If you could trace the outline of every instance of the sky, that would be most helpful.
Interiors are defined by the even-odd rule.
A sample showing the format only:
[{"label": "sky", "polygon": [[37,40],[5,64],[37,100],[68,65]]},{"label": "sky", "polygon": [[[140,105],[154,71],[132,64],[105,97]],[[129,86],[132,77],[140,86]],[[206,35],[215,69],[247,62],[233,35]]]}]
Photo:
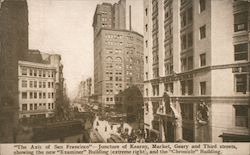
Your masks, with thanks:
[{"label": "sky", "polygon": [[[92,23],[96,5],[105,2],[114,3],[119,0],[28,0],[29,18],[29,49],[38,49],[42,52],[51,53],[56,53],[61,54],[64,67],[64,79],[65,77],[69,96],[73,99],[76,95],[78,86],[81,80],[83,80],[93,76],[93,32]],[[132,5],[132,26],[133,30],[143,34],[143,0],[127,0],[127,5]]]}]

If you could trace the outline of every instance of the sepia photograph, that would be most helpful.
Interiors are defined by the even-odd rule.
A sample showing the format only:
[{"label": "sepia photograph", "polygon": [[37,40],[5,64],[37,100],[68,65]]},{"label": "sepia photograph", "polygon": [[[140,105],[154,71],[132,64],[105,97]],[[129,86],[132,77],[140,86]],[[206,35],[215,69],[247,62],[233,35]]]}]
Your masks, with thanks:
[{"label": "sepia photograph", "polygon": [[[226,142],[247,144],[250,153],[250,16],[250,0],[245,0],[0,0],[0,144],[24,144],[97,143],[112,143],[109,148],[115,147],[114,143],[131,143],[130,148],[144,149],[148,146],[139,144],[161,143],[161,149],[168,148],[164,143],[175,143],[174,149],[189,149],[184,143],[209,143],[203,147],[211,149],[218,147],[208,144]],[[100,152],[72,152],[68,154],[114,154],[112,153]],[[97,150],[108,149],[103,145],[99,145]],[[221,154],[213,151],[200,152],[206,154],[213,153]],[[133,154],[147,154],[142,151]],[[4,147],[0,145],[0,154]],[[68,153],[58,151],[62,155]],[[196,154],[191,151],[185,153]],[[177,151],[172,154],[182,153]],[[163,151],[161,153],[172,153]]]}]

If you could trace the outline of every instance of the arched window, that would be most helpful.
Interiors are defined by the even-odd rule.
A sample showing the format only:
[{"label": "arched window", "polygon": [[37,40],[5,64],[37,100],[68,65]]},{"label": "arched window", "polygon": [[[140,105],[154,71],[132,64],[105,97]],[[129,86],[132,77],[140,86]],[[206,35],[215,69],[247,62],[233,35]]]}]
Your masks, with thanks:
[{"label": "arched window", "polygon": [[121,61],[123,60],[119,57],[116,57],[115,61],[119,63],[123,62]]},{"label": "arched window", "polygon": [[106,57],[106,62],[112,62],[113,60],[113,58],[109,56],[110,57]]}]

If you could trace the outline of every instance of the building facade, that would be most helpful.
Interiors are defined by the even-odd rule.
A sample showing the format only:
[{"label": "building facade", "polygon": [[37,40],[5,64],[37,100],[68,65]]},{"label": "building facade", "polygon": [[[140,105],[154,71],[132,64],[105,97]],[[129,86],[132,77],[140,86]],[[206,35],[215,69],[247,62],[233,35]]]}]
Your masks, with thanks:
[{"label": "building facade", "polygon": [[12,142],[16,141],[16,129],[18,121],[18,60],[23,60],[28,54],[28,8],[26,0],[17,0],[19,1],[11,0],[6,0],[0,3],[0,39],[0,125],[0,142]]},{"label": "building facade", "polygon": [[81,81],[78,89],[79,90],[76,98],[78,101],[79,99],[81,103],[86,104],[90,101],[90,98],[92,94],[93,89],[92,84],[92,78],[88,78],[88,79]]},{"label": "building facade", "polygon": [[[32,58],[33,62],[29,61],[18,61],[18,80],[19,102],[19,119],[32,118],[45,118],[54,116],[55,107],[56,101],[58,97],[63,98],[58,96],[60,78],[61,80],[60,71],[61,62],[60,64],[61,59],[60,55],[54,54],[42,54],[37,50],[35,54],[33,50],[32,53],[29,53],[31,58]],[[38,56],[40,55],[40,59],[35,59],[34,55]]]},{"label": "building facade", "polygon": [[[122,99],[119,97],[114,97],[119,93],[125,89],[132,85],[137,85],[143,92],[143,36],[136,32],[130,30],[126,30],[126,9],[126,1],[122,0],[116,4],[112,5],[113,4],[103,3],[102,5],[98,5],[94,17],[93,26],[94,30],[94,93],[98,98],[98,102],[108,106],[113,106],[115,103],[120,101]],[[116,19],[120,19],[118,20],[122,22],[117,22]],[[111,9],[116,7],[115,11]]]},{"label": "building facade", "polygon": [[95,94],[99,94],[98,97],[99,102],[104,103],[108,105],[114,105],[115,101],[119,101],[119,98],[115,98],[114,96],[125,89],[132,85],[137,85],[141,90],[143,87],[143,63],[142,59],[143,55],[143,37],[139,34],[135,32],[124,30],[118,30],[102,29],[98,35],[95,41],[95,66],[99,66],[95,71]]},{"label": "building facade", "polygon": [[144,0],[144,84],[144,121],[148,137],[151,133],[158,135],[160,141],[173,142],[184,140],[191,142],[211,142],[234,141],[247,141],[249,138],[249,118],[250,114],[249,105],[249,87],[250,83],[249,74],[249,61],[250,57],[249,50],[249,27],[250,7],[248,2],[240,1],[229,1],[225,0],[219,1],[197,0]]}]

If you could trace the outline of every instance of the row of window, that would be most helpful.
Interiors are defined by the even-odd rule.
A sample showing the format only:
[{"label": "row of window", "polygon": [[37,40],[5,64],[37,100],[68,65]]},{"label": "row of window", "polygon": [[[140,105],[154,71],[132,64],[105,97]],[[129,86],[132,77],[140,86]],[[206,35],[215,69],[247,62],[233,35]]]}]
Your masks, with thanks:
[{"label": "row of window", "polygon": [[111,46],[122,46],[123,44],[123,42],[118,42],[106,41],[105,44]]},{"label": "row of window", "polygon": [[[22,111],[26,111],[39,110],[45,110],[46,108],[46,103],[38,103],[40,104],[36,103],[32,103],[28,104],[22,104],[22,109],[21,107]],[[54,108],[54,103],[47,103],[48,110],[49,109],[54,109],[55,107]]]},{"label": "row of window", "polygon": [[122,39],[123,36],[118,34],[107,34],[106,33],[105,38],[110,39]]},{"label": "row of window", "polygon": [[34,81],[22,80],[22,86],[23,88],[27,88],[28,86],[28,81],[29,83],[29,88],[54,88],[54,82],[50,82],[40,81]]},{"label": "row of window", "polygon": [[[120,49],[115,49],[114,52],[116,54],[122,54],[122,50]],[[113,54],[113,50],[111,49],[106,49],[106,53],[109,54]]]},{"label": "row of window", "polygon": [[43,92],[22,92],[21,94],[21,98],[24,99],[46,99],[46,96],[49,100],[50,98],[53,99],[55,97],[54,92],[47,92],[49,93]]},{"label": "row of window", "polygon": [[[250,89],[250,75],[246,74],[236,74],[235,77],[235,92],[246,94],[247,90],[249,93]],[[192,95],[193,93],[193,81],[191,78],[190,80],[180,81],[181,85],[181,94],[184,95]],[[207,85],[206,81],[202,81],[201,83],[200,81],[200,95],[206,95],[207,93]],[[152,85],[153,96],[159,96],[159,85]],[[172,92],[173,92],[173,83],[167,83],[163,86],[165,86],[165,91]],[[148,89],[146,89],[146,96],[148,96]]]},{"label": "row of window", "polygon": [[25,67],[22,67],[21,70],[21,75],[26,76],[30,75],[28,76],[41,77],[54,77],[55,72],[50,70],[33,69],[29,69]]},{"label": "row of window", "polygon": [[[113,76],[107,76],[105,77],[106,81],[113,81]],[[122,81],[122,76],[116,76],[114,80],[115,81]]]},{"label": "row of window", "polygon": [[113,101],[113,97],[106,97],[106,101],[109,102],[109,101]]}]

